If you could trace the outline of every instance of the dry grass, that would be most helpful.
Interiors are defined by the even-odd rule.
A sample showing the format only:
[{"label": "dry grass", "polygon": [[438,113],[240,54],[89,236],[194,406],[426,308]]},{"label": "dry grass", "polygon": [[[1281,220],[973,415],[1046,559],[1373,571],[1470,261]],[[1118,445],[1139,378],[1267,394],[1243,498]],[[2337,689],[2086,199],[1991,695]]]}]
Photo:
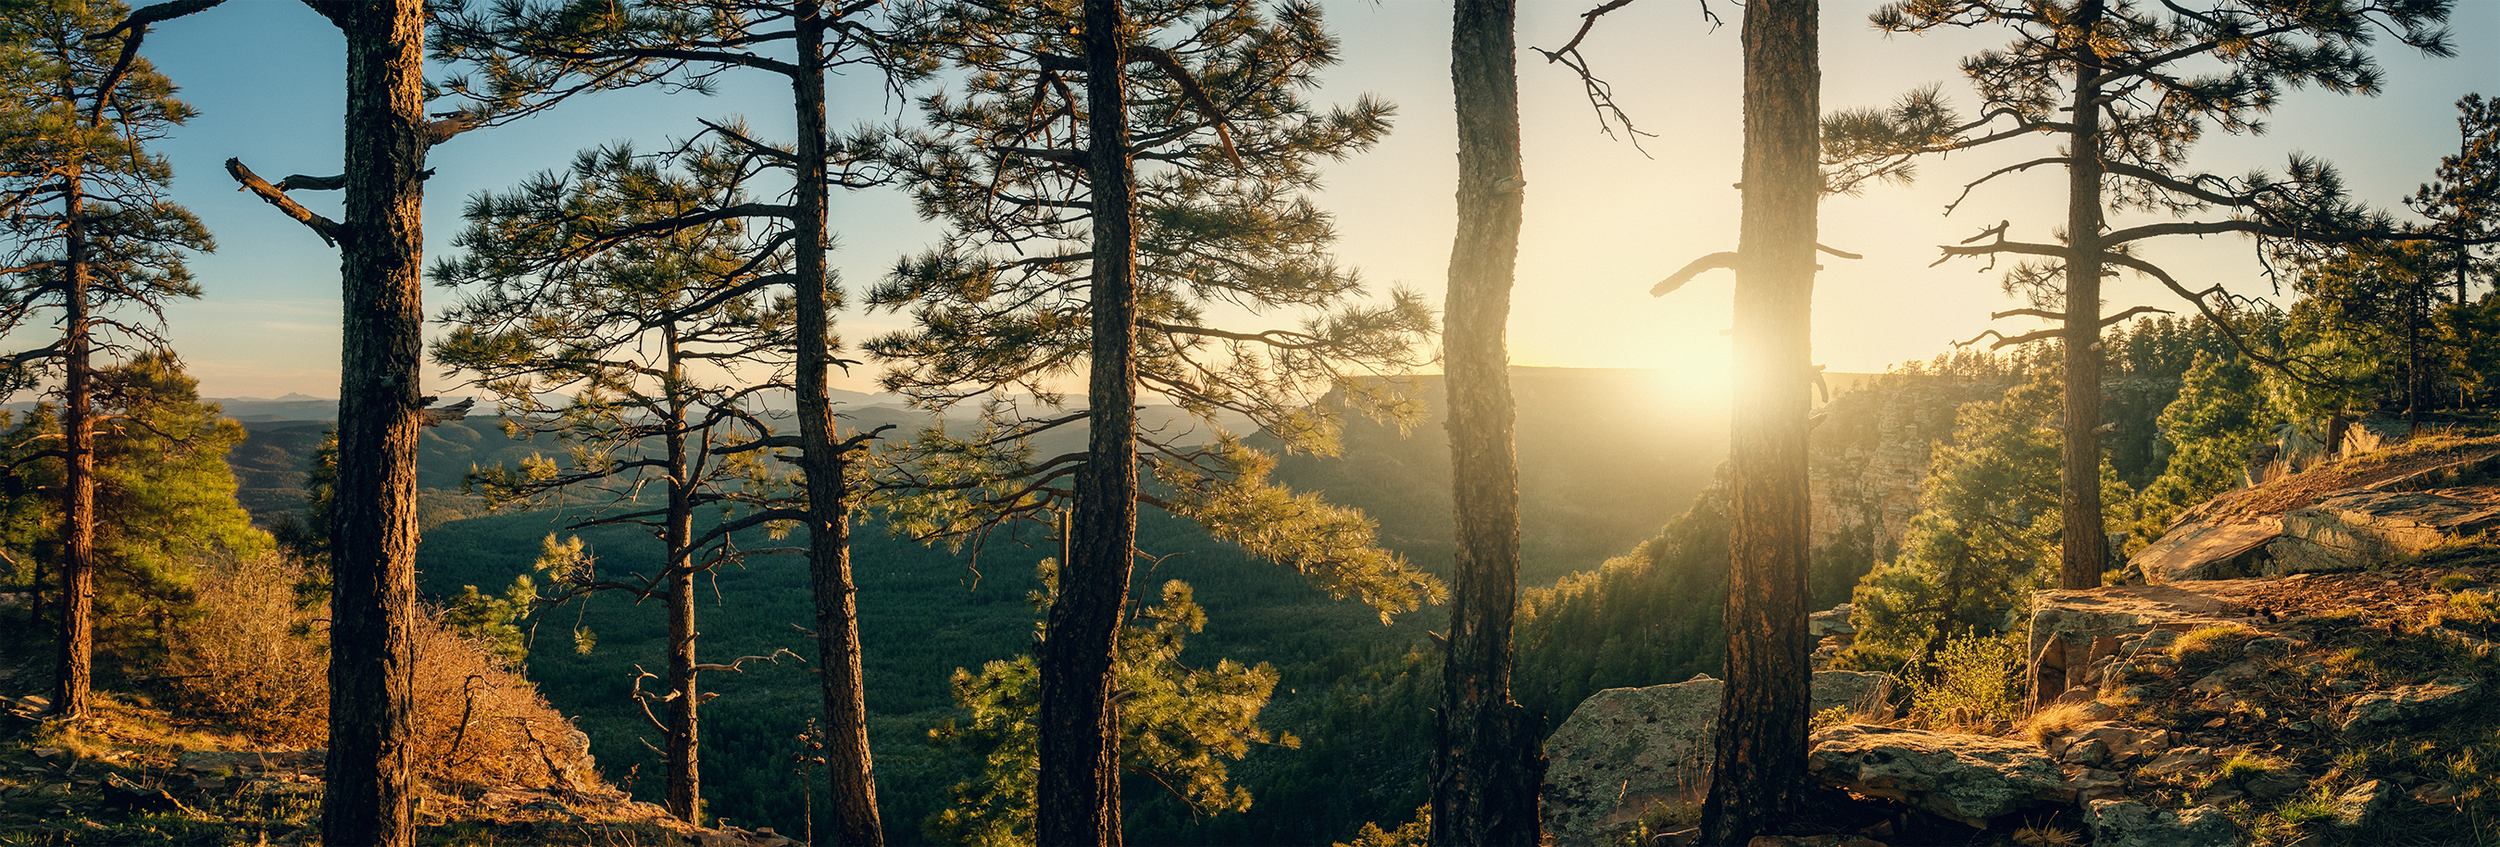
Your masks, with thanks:
[{"label": "dry grass", "polygon": [[2050,739],[2072,732],[2085,724],[2093,722],[2092,711],[2086,704],[2070,703],[2060,703],[2050,705],[2024,718],[2019,725],[2034,744],[2045,749]]},{"label": "dry grass", "polygon": [[[213,723],[232,727],[258,746],[309,748],[326,744],[327,712],[326,639],[318,608],[298,608],[293,588],[304,576],[300,564],[272,555],[209,564],[196,585],[199,615],[175,633],[167,657],[171,705]],[[412,634],[414,654],[412,756],[424,778],[445,787],[506,785],[573,787],[592,776],[585,738],[541,697],[531,683],[469,639],[445,626],[433,610],[421,610]]]},{"label": "dry grass", "polygon": [[2182,635],[2170,648],[2170,655],[2175,659],[2186,661],[2222,654],[2256,637],[2257,633],[2246,626],[2235,623],[2197,629]]}]

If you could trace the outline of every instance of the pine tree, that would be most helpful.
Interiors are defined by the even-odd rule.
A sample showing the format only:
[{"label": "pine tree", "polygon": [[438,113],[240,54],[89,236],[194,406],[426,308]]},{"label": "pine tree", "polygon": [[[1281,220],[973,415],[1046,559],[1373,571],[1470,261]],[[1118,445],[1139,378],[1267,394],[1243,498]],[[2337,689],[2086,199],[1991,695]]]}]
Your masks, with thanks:
[{"label": "pine tree", "polygon": [[[2490,100],[2478,93],[2466,95],[2457,102],[2460,140],[2458,154],[2443,157],[2431,182],[2422,185],[2406,202],[2412,210],[2434,221],[2434,230],[2462,240],[2500,241],[2500,100]],[[2459,242],[2447,246],[2457,305],[2467,305],[2470,282],[2474,276],[2500,277],[2500,244],[2486,243],[2479,246]]]},{"label": "pine tree", "polygon": [[2156,426],[2173,449],[2162,473],[2137,494],[2136,536],[2156,539],[2184,511],[2243,484],[2248,477],[2251,446],[2270,438],[2280,420],[2269,402],[2257,369],[2241,358],[2199,351],[2176,399],[2162,411]]},{"label": "pine tree", "polygon": [[[1378,387],[1348,377],[1408,368],[1430,316],[1412,294],[1360,305],[1361,281],[1328,259],[1329,219],[1304,196],[1316,183],[1315,158],[1359,152],[1387,129],[1388,107],[1368,100],[1322,113],[1298,95],[1336,56],[1315,7],[1207,0],[1145,4],[1052,2],[938,4],[913,22],[904,42],[932,46],[926,60],[961,72],[961,87],[922,98],[925,130],[894,133],[887,157],[927,215],[950,226],[941,248],[903,261],[871,294],[871,307],[912,311],[913,327],[871,340],[866,349],[889,366],[882,384],[932,408],[978,400],[986,413],[978,433],[930,432],[897,458],[902,485],[920,493],[894,505],[898,525],[927,537],[960,537],[1063,509],[1073,512],[1073,542],[1041,649],[1038,838],[1044,843],[1119,843],[1118,716],[1109,695],[1135,545],[1136,504],[1144,502],[1196,520],[1220,537],[1313,576],[1334,595],[1360,595],[1387,615],[1432,598],[1439,586],[1373,546],[1369,521],[1263,481],[1272,462],[1225,434],[1204,442],[1135,427],[1140,398],[1159,397],[1213,424],[1220,413],[1238,414],[1303,449],[1331,448],[1334,424],[1320,396],[1341,390],[1360,408],[1380,408]],[[1311,314],[1298,329],[1233,330],[1211,324],[1239,310]],[[1077,423],[1088,428],[1086,451],[1035,458],[1030,437]],[[1070,409],[1059,383],[1087,372],[1084,404]]]},{"label": "pine tree", "polygon": [[149,65],[124,55],[127,38],[113,31],[125,8],[111,0],[45,0],[18,5],[0,19],[0,154],[0,304],[0,332],[15,332],[46,319],[57,320],[61,335],[43,346],[0,359],[0,390],[23,390],[39,379],[57,377],[65,478],[60,489],[60,596],[53,710],[66,718],[84,715],[92,677],[97,532],[96,356],[162,347],[161,311],[166,301],[200,294],[183,264],[185,253],[214,249],[209,234],[188,211],[163,199],[172,177],[171,165],[145,148],[191,116],[190,108],[172,97],[173,84]]},{"label": "pine tree", "polygon": [[[1952,441],[1934,449],[1920,499],[1920,510],[1905,530],[1898,555],[1877,565],[1854,592],[1852,623],[1860,629],[1854,646],[1837,661],[1857,669],[1891,671],[1905,666],[1923,672],[1950,640],[1973,631],[1995,633],[2032,590],[2053,587],[2062,531],[2059,476],[2060,437],[2053,425],[2060,408],[2061,383],[2054,370],[2043,370],[1996,401],[1968,404],[1960,411]],[[2105,462],[2098,477],[2108,496],[2121,496],[2126,490]]]},{"label": "pine tree", "polygon": [[[496,503],[547,503],[587,489],[606,491],[619,502],[571,526],[632,525],[648,529],[661,543],[666,561],[659,572],[617,584],[580,579],[560,586],[556,599],[603,588],[664,597],[669,623],[665,735],[666,805],[672,815],[699,824],[698,673],[735,667],[696,661],[695,578],[738,554],[724,539],[734,529],[800,516],[802,509],[771,501],[775,483],[758,459],[771,433],[745,400],[784,383],[754,377],[786,363],[792,320],[788,299],[772,297],[790,261],[785,242],[757,239],[736,216],[685,229],[664,224],[689,209],[732,207],[746,202],[734,153],[715,147],[682,149],[672,156],[646,158],[622,146],[584,153],[562,174],[543,174],[508,194],[479,197],[469,205],[470,227],[454,241],[469,253],[432,270],[439,284],[468,287],[471,295],[445,313],[455,331],[434,345],[433,357],[496,392],[508,432],[519,439],[551,434],[568,448],[564,464],[537,455],[522,466],[474,471],[470,480]],[[759,507],[697,532],[697,512],[741,502]],[[654,508],[640,500],[647,483],[657,483],[663,501]]]},{"label": "pine tree", "polygon": [[792,186],[784,202],[689,209],[671,219],[651,221],[647,229],[700,227],[727,215],[754,218],[784,230],[791,263],[781,282],[789,286],[795,311],[791,353],[798,433],[794,444],[807,506],[800,519],[807,532],[825,720],[823,731],[834,815],[842,844],[882,844],[884,839],[870,753],[848,530],[859,498],[857,466],[865,435],[840,436],[827,383],[841,348],[830,321],[842,298],[825,260],[832,245],[826,222],[831,190],[872,180],[847,167],[853,157],[827,127],[826,75],[851,66],[876,63],[900,82],[915,73],[910,66],[883,62],[877,52],[887,37],[869,26],[875,3],[826,3],[815,0],[763,5],[741,0],[637,0],[604,4],[496,2],[477,10],[455,7],[441,15],[441,54],[481,70],[482,78],[454,78],[446,88],[474,98],[493,111],[528,109],[525,93],[574,91],[650,83],[707,91],[715,76],[734,70],[769,73],[788,83],[796,133],[787,145],[767,144],[731,124],[710,127],[755,167],[779,172]]},{"label": "pine tree", "polygon": [[1518,474],[1514,441],[1515,409],[1509,386],[1506,329],[1524,199],[1515,60],[1515,3],[1510,0],[1478,0],[1453,4],[1452,68],[1460,151],[1459,222],[1450,265],[1444,352],[1456,527],[1452,600],[1443,697],[1437,712],[1431,819],[1433,843],[1503,844],[1535,842],[1541,834],[1537,797],[1542,785],[1542,754],[1531,719],[1511,697],[1513,635],[1520,557]]},{"label": "pine tree", "polygon": [[[2138,243],[2165,235],[2243,234],[2256,237],[2260,246],[2401,236],[2390,218],[2349,204],[2332,167],[2294,155],[2281,178],[2262,174],[2233,178],[2196,171],[2187,154],[2208,129],[2256,135],[2284,88],[2313,85],[2337,93],[2376,94],[2383,74],[2366,48],[2381,33],[2434,57],[2452,54],[2444,27],[2449,0],[2244,0],[2151,4],[2125,0],[1900,0],[1874,13],[1873,24],[1886,32],[1907,33],[1997,25],[2016,31],[2014,42],[1964,59],[1962,70],[1980,97],[1979,118],[1965,122],[1934,88],[1913,92],[1889,110],[1849,112],[1833,120],[1826,146],[1840,184],[1909,176],[1908,161],[1919,154],[2008,145],[2045,133],[2060,137],[2060,150],[2026,155],[1973,181],[1965,191],[2037,167],[2066,168],[2068,210],[2057,242],[2012,241],[2008,221],[1943,250],[1944,256],[2014,257],[2003,283],[2031,303],[1993,316],[2047,319],[2057,326],[2011,337],[1992,331],[2000,345],[2063,338],[2066,392],[2061,588],[2095,588],[2108,561],[2100,485],[2093,484],[2100,461],[2099,438],[2102,329],[2150,307],[2103,316],[2102,280],[2121,268],[2151,277],[2215,321],[2231,301],[2220,286],[2193,291],[2137,250]],[[2128,210],[2181,218],[2217,208],[2233,213],[2224,219],[2158,221],[2111,230],[2107,215]],[[2272,367],[2293,367],[2235,341],[2245,355]]]}]

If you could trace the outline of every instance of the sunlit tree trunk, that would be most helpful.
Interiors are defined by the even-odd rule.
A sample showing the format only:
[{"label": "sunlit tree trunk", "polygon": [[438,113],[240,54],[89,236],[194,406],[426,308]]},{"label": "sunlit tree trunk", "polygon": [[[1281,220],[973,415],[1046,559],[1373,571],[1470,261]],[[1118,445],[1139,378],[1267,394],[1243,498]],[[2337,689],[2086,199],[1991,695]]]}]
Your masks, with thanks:
[{"label": "sunlit tree trunk", "polygon": [[1522,216],[1523,188],[1514,39],[1515,0],[1461,0],[1453,9],[1452,68],[1459,142],[1458,222],[1450,261],[1444,323],[1444,358],[1452,464],[1456,547],[1449,633],[1432,777],[1431,844],[1534,844],[1542,834],[1537,803],[1544,763],[1535,729],[1511,696],[1512,638],[1520,550],[1513,400],[1508,382],[1505,334]]},{"label": "sunlit tree trunk", "polygon": [[419,0],[366,0],[354,3],[308,3],[344,31],[346,48],[345,218],[342,229],[342,377],[338,426],[338,472],[331,533],[333,551],[329,737],[321,834],[325,845],[406,845],[412,841],[410,738],[415,522],[415,455],[419,424],[422,331],[420,206],[427,139],[423,109],[423,3]]},{"label": "sunlit tree trunk", "polygon": [[794,25],[799,71],[792,75],[797,123],[798,243],[796,261],[797,348],[796,353],[797,411],[809,506],[809,551],[826,726],[826,754],[836,833],[844,845],[875,845],[884,843],[867,732],[861,650],[848,535],[851,499],[827,389],[833,341],[829,322],[834,292],[825,261],[828,243],[825,233],[828,202],[824,21],[820,3],[801,2]]},{"label": "sunlit tree trunk", "polygon": [[1816,0],[1752,0],[1743,12],[1745,154],[1742,169],[1743,200],[1734,305],[1736,391],[1732,434],[1726,676],[1710,789],[1703,811],[1702,836],[1710,844],[1740,844],[1794,819],[1805,770],[1810,678],[1807,604],[1809,507],[1806,451],[1810,376],[1810,311],[1815,270],[1816,215],[1821,186],[1818,151],[1819,84]]},{"label": "sunlit tree trunk", "polygon": [[2102,354],[2100,350],[2103,210],[2100,117],[2101,89],[2096,80],[2098,62],[2088,36],[2100,19],[2101,0],[2085,0],[2077,10],[2072,36],[2078,61],[2070,110],[2074,128],[2070,136],[2068,247],[2065,281],[2064,383],[2065,387],[2062,563],[2058,587],[2070,590],[2100,587],[2107,562],[2107,543],[2099,476]]},{"label": "sunlit tree trunk", "polygon": [[1083,11],[1088,113],[1088,180],[1093,205],[1088,454],[1077,478],[1069,561],[1062,564],[1041,650],[1038,839],[1041,845],[1117,845],[1122,842],[1116,705],[1110,700],[1114,654],[1132,568],[1136,532],[1135,387],[1136,305],[1133,220],[1135,193],[1129,155],[1122,44],[1124,11],[1121,0],[1084,0]]},{"label": "sunlit tree trunk", "polygon": [[67,231],[65,256],[64,381],[61,412],[65,451],[61,531],[63,554],[61,565],[62,586],[53,713],[72,719],[86,715],[92,685],[94,636],[96,463],[92,415],[92,352],[89,315],[91,275],[82,175],[74,165],[64,179],[64,225]]},{"label": "sunlit tree trunk", "polygon": [[667,735],[668,785],[665,800],[669,813],[688,823],[701,823],[698,721],[701,697],[698,686],[693,565],[692,561],[694,501],[697,478],[688,449],[687,396],[682,386],[685,374],[677,328],[673,323],[662,328],[670,385],[665,386],[670,419],[665,438],[669,503],[662,537],[668,554],[666,592],[669,615],[668,681],[673,697],[669,704]]}]

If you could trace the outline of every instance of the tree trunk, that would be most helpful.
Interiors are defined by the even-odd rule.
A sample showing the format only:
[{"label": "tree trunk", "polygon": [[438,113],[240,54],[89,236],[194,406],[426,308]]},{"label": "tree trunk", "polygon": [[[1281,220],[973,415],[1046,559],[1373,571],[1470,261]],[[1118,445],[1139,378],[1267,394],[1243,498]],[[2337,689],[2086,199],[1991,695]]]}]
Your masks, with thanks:
[{"label": "tree trunk", "polygon": [[92,350],[89,332],[91,271],[84,215],[83,176],[74,166],[65,178],[66,266],[64,380],[61,416],[66,454],[61,532],[63,546],[61,613],[59,622],[53,714],[65,718],[84,717],[87,712],[93,673],[96,467],[92,412]]},{"label": "tree trunk", "polygon": [[2078,31],[2068,47],[2078,53],[2071,118],[2075,128],[2070,137],[2068,244],[2072,252],[2065,271],[2063,471],[2061,590],[2099,588],[2107,563],[2107,539],[2101,498],[2099,437],[2102,358],[2100,349],[2103,208],[2099,121],[2100,86],[2094,82],[2099,62],[2088,37],[2101,16],[2102,0],[2084,0],[2076,14]]},{"label": "tree trunk", "polygon": [[422,330],[420,213],[426,139],[423,110],[423,5],[421,0],[370,0],[354,4],[309,3],[343,29],[347,53],[342,355],[337,476],[332,528],[332,599],[329,737],[321,830],[323,843],[343,845],[405,845],[412,842],[409,751],[415,544],[415,454],[419,425]]},{"label": "tree trunk", "polygon": [[1069,561],[1062,563],[1040,656],[1039,804],[1036,835],[1040,845],[1119,845],[1122,841],[1116,706],[1110,699],[1115,649],[1132,568],[1136,529],[1135,372],[1134,188],[1129,156],[1122,43],[1124,12],[1121,0],[1085,0],[1083,5],[1088,107],[1088,180],[1093,207],[1088,455],[1078,474]]},{"label": "tree trunk", "polygon": [[1535,844],[1541,836],[1538,798],[1544,766],[1538,739],[1523,708],[1511,700],[1512,640],[1520,549],[1513,399],[1509,388],[1505,335],[1522,217],[1523,191],[1514,42],[1515,0],[1461,0],[1453,10],[1452,71],[1459,138],[1458,224],[1448,273],[1444,346],[1457,544],[1443,690],[1432,776],[1431,844]]},{"label": "tree trunk", "polygon": [[684,374],[679,341],[674,324],[663,328],[671,385],[666,386],[670,417],[666,438],[669,504],[663,542],[668,554],[667,600],[669,615],[668,681],[673,697],[669,704],[667,735],[668,784],[665,801],[669,813],[690,824],[701,824],[698,722],[700,695],[697,685],[694,581],[691,569],[695,475],[688,453],[686,403],[681,386]]},{"label": "tree trunk", "polygon": [[802,2],[795,17],[799,72],[793,76],[797,129],[798,239],[795,295],[798,314],[796,364],[797,410],[808,500],[809,553],[826,724],[824,734],[836,837],[844,845],[882,845],[883,834],[868,738],[856,597],[849,552],[850,493],[846,479],[847,458],[840,454],[827,384],[834,340],[829,326],[833,295],[825,262],[828,195],[824,31],[821,4]]},{"label": "tree trunk", "polygon": [[1706,844],[1739,844],[1793,819],[1806,771],[1810,668],[1807,626],[1808,538],[1807,421],[1811,375],[1809,330],[1821,177],[1818,156],[1819,84],[1817,0],[1756,0],[1745,7],[1743,26],[1745,125],[1742,213],[1734,310],[1736,393],[1732,434],[1726,679],[1702,834]]}]

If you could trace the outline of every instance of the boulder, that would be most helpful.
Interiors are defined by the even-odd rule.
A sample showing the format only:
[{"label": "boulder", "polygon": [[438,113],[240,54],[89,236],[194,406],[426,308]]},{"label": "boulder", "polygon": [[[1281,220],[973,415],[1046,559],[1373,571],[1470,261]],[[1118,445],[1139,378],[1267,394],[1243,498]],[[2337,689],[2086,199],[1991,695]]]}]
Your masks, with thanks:
[{"label": "boulder", "polygon": [[2271,574],[2352,570],[2417,555],[2451,541],[2500,527],[2500,497],[2487,488],[2422,491],[2363,490],[2340,494],[2282,515],[2282,537],[2268,544]]},{"label": "boulder", "polygon": [[2142,573],[2146,581],[2157,584],[2199,580],[2231,579],[2256,576],[2265,572],[2270,543],[2284,536],[2284,523],[2273,515],[2219,522],[2190,522],[2171,528],[2163,536],[2128,559],[2129,568]]},{"label": "boulder", "polygon": [[2237,828],[2222,810],[2207,805],[2176,812],[2156,809],[2137,802],[2105,799],[2089,803],[2086,816],[2094,847],[2232,847],[2239,843]]},{"label": "boulder", "polygon": [[[1705,675],[1682,683],[1601,691],[1582,702],[1543,744],[1549,762],[1541,797],[1546,831],[1561,845],[1604,844],[1608,833],[1632,823],[1655,805],[1698,805],[1706,793],[1724,682]],[[1886,674],[1823,670],[1812,677],[1812,710],[1841,707],[1890,714],[1891,681]]]},{"label": "boulder", "polygon": [[2092,677],[2092,661],[2114,654],[2128,661],[2161,651],[2182,632],[2226,624],[2257,626],[2264,624],[2231,597],[2244,593],[2255,580],[2218,580],[2162,585],[2116,586],[2093,589],[2040,591],[2033,594],[2034,611],[2030,625],[2031,687],[2037,702],[2045,703]]},{"label": "boulder", "polygon": [[1654,804],[1697,804],[1706,793],[1723,682],[1703,676],[1680,684],[1602,690],[1581,703],[1544,743],[1548,764],[1541,799],[1546,832],[1561,846],[1603,844],[1607,831],[1635,821]]},{"label": "boulder", "polygon": [[2479,680],[2461,677],[2449,677],[2422,684],[2402,687],[2388,691],[2363,694],[2351,703],[2338,730],[2348,733],[2363,732],[2419,719],[2442,716],[2462,710],[2476,701],[2482,692]]},{"label": "boulder", "polygon": [[2038,749],[2024,742],[1991,737],[1955,735],[1888,727],[1847,725],[1825,729],[1811,737],[1808,772],[1824,784],[1868,796],[1889,798],[1948,819],[1983,829],[1994,818],[2063,798],[2069,790],[2059,769]]}]

